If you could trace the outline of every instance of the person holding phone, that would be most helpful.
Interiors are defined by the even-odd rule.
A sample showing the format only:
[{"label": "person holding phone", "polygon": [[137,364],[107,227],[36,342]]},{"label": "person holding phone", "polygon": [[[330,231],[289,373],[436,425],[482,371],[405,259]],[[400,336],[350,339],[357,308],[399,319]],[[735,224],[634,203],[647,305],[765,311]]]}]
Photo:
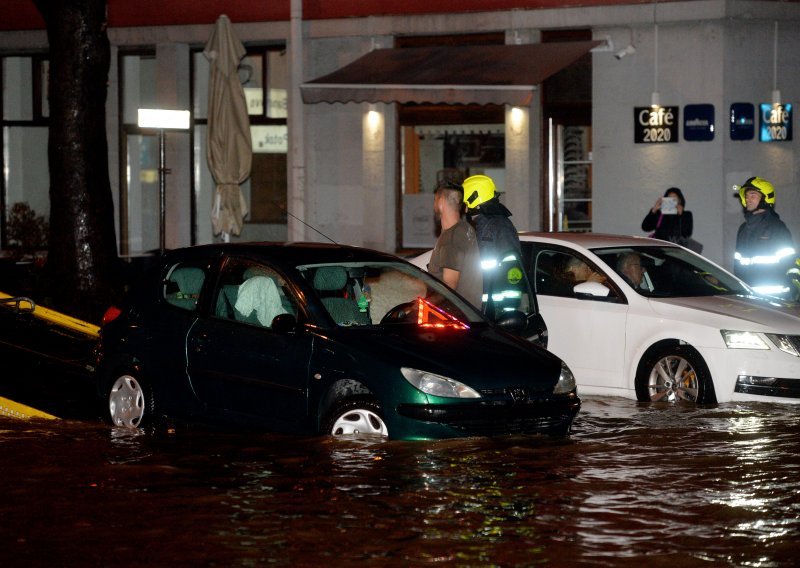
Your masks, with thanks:
[{"label": "person holding phone", "polygon": [[693,220],[692,213],[685,209],[686,201],[681,190],[675,186],[667,189],[663,196],[658,198],[643,220],[641,227],[643,231],[650,232],[650,237],[682,244],[693,234]]}]

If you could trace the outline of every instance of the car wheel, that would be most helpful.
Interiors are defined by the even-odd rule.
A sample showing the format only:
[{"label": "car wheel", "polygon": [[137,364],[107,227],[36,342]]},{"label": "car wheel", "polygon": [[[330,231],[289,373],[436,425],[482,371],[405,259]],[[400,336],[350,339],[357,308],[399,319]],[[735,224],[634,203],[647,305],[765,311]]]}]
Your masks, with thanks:
[{"label": "car wheel", "polygon": [[687,345],[673,345],[657,349],[645,356],[640,364],[635,383],[637,399],[643,402],[678,402],[683,401],[696,404],[714,403],[716,401],[711,377],[705,362],[696,350]]},{"label": "car wheel", "polygon": [[115,375],[116,379],[109,383],[107,402],[108,417],[112,425],[120,427],[135,428],[140,428],[154,421],[156,407],[152,389],[142,378],[128,372]]},{"label": "car wheel", "polygon": [[359,435],[370,435],[388,437],[388,429],[383,419],[380,407],[372,397],[353,397],[336,404],[329,414],[323,432],[334,436]]}]

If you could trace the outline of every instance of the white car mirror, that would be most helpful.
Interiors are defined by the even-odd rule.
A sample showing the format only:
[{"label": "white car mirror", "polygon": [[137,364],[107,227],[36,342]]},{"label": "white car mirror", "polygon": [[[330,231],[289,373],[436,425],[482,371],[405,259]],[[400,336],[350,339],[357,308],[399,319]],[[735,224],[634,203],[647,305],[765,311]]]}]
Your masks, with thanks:
[{"label": "white car mirror", "polygon": [[583,282],[574,286],[573,291],[576,295],[581,294],[597,297],[607,297],[610,292],[609,288],[601,283],[592,281],[586,281],[588,282]]}]

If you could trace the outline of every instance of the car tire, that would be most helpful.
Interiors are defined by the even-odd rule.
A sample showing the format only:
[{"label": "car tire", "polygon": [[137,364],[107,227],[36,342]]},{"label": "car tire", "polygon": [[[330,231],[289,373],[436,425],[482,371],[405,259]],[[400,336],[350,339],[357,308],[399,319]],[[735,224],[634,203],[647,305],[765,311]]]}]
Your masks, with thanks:
[{"label": "car tire", "polygon": [[141,428],[155,423],[156,411],[156,401],[152,387],[146,380],[142,378],[141,373],[130,370],[113,373],[111,380],[107,381],[105,416],[113,426],[129,428]]},{"label": "car tire", "polygon": [[328,414],[327,420],[324,422],[323,433],[335,436],[359,436],[364,435],[388,437],[388,429],[383,418],[383,414],[379,404],[370,396],[357,396],[337,402]]},{"label": "car tire", "polygon": [[647,353],[640,363],[635,382],[636,398],[641,402],[686,402],[696,404],[712,404],[716,402],[712,378],[705,362],[696,349],[683,343],[657,348]]}]

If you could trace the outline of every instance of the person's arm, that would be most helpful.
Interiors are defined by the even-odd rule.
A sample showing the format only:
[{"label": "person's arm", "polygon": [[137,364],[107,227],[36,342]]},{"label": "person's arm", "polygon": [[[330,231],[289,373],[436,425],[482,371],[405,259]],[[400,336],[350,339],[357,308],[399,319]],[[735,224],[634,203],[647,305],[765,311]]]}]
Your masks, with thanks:
[{"label": "person's arm", "polygon": [[646,232],[655,230],[657,225],[660,214],[660,210],[653,212],[651,209],[647,214],[643,221],[641,226],[642,230]]},{"label": "person's arm", "polygon": [[460,277],[460,271],[455,270],[450,268],[444,268],[443,271],[442,281],[446,284],[451,288],[455,290],[457,287]]}]

